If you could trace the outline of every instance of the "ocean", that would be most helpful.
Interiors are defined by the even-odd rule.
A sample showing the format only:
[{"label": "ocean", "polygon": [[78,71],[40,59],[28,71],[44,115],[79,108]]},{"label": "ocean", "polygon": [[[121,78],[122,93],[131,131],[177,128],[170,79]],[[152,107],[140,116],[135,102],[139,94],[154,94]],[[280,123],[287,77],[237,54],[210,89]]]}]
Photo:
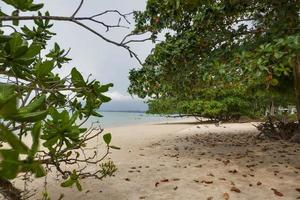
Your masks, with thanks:
[{"label": "ocean", "polygon": [[99,123],[101,127],[106,128],[110,128],[114,127],[130,125],[147,123],[154,122],[172,121],[174,118],[157,115],[148,114],[139,112],[116,112],[100,111],[100,114],[104,116],[102,117],[92,117],[85,123],[84,127],[89,127],[92,123],[97,122]]}]

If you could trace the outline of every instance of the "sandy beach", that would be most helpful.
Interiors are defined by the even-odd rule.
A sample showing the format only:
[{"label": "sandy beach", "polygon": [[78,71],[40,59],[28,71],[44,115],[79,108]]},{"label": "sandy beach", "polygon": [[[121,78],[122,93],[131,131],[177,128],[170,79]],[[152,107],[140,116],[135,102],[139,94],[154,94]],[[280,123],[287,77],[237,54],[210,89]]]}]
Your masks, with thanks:
[{"label": "sandy beach", "polygon": [[[214,124],[195,124],[188,121],[181,122],[135,125],[111,128],[104,131],[112,133],[113,137],[112,144],[121,147],[121,150],[115,150],[109,155],[109,159],[113,160],[118,168],[115,176],[106,178],[101,181],[93,179],[82,180],[83,192],[78,192],[76,188],[61,188],[53,175],[47,178],[48,183],[47,187],[52,199],[83,200],[136,200],[140,199],[159,200],[230,200],[245,200],[300,199],[300,145],[287,143],[282,141],[271,142],[254,139],[257,132],[254,126],[250,123],[222,124],[218,127]],[[42,190],[43,180],[33,181],[33,189]],[[31,199],[38,199],[42,196],[38,194]]]}]

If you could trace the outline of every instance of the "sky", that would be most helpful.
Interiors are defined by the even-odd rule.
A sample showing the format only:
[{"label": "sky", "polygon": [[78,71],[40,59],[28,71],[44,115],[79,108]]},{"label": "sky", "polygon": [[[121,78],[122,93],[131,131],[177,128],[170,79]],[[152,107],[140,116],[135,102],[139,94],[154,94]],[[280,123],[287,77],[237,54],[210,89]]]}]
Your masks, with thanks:
[{"label": "sky", "polygon": [[[69,55],[73,60],[63,68],[64,72],[61,73],[66,73],[70,71],[72,67],[76,67],[86,78],[91,73],[93,78],[98,80],[104,84],[113,82],[114,86],[107,95],[111,97],[112,101],[102,106],[102,110],[146,110],[148,106],[140,99],[131,97],[127,92],[129,84],[128,76],[130,69],[141,67],[135,59],[130,57],[129,53],[123,48],[118,47],[106,42],[92,33],[75,24],[68,22],[60,22],[56,21],[52,29],[56,34],[48,45],[53,46],[54,42],[59,43],[61,47],[66,49],[71,48]],[[123,13],[128,13],[134,10],[144,10],[146,5],[146,0],[109,0],[104,1],[96,0],[86,0],[81,9],[76,16],[90,16],[108,10],[118,10]],[[33,2],[39,2],[44,3],[43,11],[49,10],[50,15],[67,16],[71,16],[76,9],[80,2],[79,0],[44,0],[46,1],[37,0]],[[126,34],[130,33],[130,29],[115,28],[106,33],[105,28],[98,24],[87,22],[85,24],[89,26],[113,40],[119,42]],[[148,42],[138,43],[131,46],[134,51],[138,55],[141,60],[144,60],[154,46],[149,40]],[[120,17],[115,14],[109,14],[99,19],[108,24],[117,24]],[[130,26],[133,28],[134,22],[132,17],[127,18],[132,22]],[[3,11],[9,9],[0,5]],[[128,25],[124,20],[123,25]]]}]

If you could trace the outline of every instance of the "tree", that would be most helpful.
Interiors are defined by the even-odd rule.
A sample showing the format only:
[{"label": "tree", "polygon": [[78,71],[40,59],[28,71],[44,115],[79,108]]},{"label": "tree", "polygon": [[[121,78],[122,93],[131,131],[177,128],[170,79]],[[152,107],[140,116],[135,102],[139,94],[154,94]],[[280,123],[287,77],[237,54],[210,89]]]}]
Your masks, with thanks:
[{"label": "tree", "polygon": [[[0,166],[0,193],[8,199],[17,199],[26,198],[27,193],[14,187],[10,181],[21,175],[27,180],[29,176],[42,177],[46,176],[50,168],[54,167],[62,176],[64,180],[61,184],[62,187],[70,187],[74,185],[81,191],[80,179],[91,177],[98,179],[110,176],[117,170],[112,161],[103,162],[105,158],[112,149],[119,149],[111,144],[111,133],[103,133],[102,127],[92,126],[87,129],[82,127],[91,116],[102,117],[98,110],[102,104],[107,102],[111,99],[103,94],[114,84],[102,84],[97,80],[90,80],[91,77],[84,78],[76,68],[72,68],[69,75],[62,77],[59,73],[60,69],[72,59],[67,57],[68,51],[62,49],[57,42],[51,50],[47,43],[55,33],[51,32],[52,21],[58,20],[74,23],[95,34],[105,41],[126,49],[129,53],[139,61],[137,56],[128,45],[132,42],[140,42],[132,39],[133,34],[127,34],[121,42],[111,40],[83,23],[85,21],[91,21],[106,27],[107,31],[113,28],[126,27],[120,24],[124,21],[129,22],[127,18],[128,14],[123,14],[116,10],[109,10],[87,17],[80,17],[76,16],[85,1],[81,0],[77,9],[70,17],[60,16],[51,16],[48,12],[44,13],[38,12],[44,4],[36,4],[31,0],[3,0],[2,2],[13,9],[11,14],[0,12],[0,72],[1,76],[0,89],[0,136],[1,144],[0,153],[1,157]],[[103,156],[99,156],[96,151],[90,156],[85,157],[86,147],[90,141],[97,138],[102,134],[106,147],[106,151]],[[120,17],[118,24],[109,25],[97,18],[108,13],[113,13]],[[34,27],[19,26],[19,20],[30,20],[34,22]],[[85,168],[88,163],[98,166],[95,171],[89,171]],[[34,12],[37,14],[30,16],[23,15],[27,12]],[[45,190],[43,198],[50,199]]]},{"label": "tree", "polygon": [[[242,114],[251,107],[256,113],[262,114],[264,109],[270,105],[279,104],[284,105],[296,103],[299,111],[299,67],[300,31],[299,18],[300,4],[299,0],[267,0],[259,1],[255,0],[247,1],[236,0],[204,1],[193,0],[189,1],[177,0],[168,0],[162,1],[148,0],[146,11],[136,13],[136,32],[141,33],[150,31],[154,37],[166,31],[165,40],[157,44],[141,69],[133,69],[130,73],[131,84],[128,91],[143,98],[147,96],[151,98],[150,105],[158,100],[167,101],[171,99],[178,104],[183,101],[192,103],[199,100],[197,108],[210,103],[214,104],[213,108],[221,107],[226,109],[229,105],[222,93],[233,93],[239,90],[235,103],[246,101],[250,105],[241,107],[237,109]],[[181,111],[179,107],[175,105],[175,111]],[[264,101],[255,100],[257,96]],[[200,109],[201,116],[204,109]],[[219,102],[218,107],[214,101]],[[217,112],[224,113],[222,109]],[[233,110],[232,116],[237,111]],[[300,111],[297,118],[300,119]]]}]

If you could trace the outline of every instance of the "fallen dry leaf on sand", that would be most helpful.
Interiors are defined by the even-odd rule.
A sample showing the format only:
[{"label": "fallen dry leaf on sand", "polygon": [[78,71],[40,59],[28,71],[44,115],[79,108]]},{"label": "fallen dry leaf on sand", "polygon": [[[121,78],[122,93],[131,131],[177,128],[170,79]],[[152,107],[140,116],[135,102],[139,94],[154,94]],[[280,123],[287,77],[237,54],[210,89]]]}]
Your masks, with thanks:
[{"label": "fallen dry leaf on sand", "polygon": [[224,165],[228,165],[230,162],[230,160],[227,160],[223,161]]},{"label": "fallen dry leaf on sand", "polygon": [[214,183],[213,182],[213,181],[202,180],[201,183],[210,184]]},{"label": "fallen dry leaf on sand", "polygon": [[257,183],[257,186],[262,185],[262,184],[259,180]]},{"label": "fallen dry leaf on sand", "polygon": [[207,200],[213,200],[213,197],[208,197]]},{"label": "fallen dry leaf on sand", "polygon": [[277,190],[273,188],[270,189],[273,190],[275,195],[280,196],[284,196],[282,193]]},{"label": "fallen dry leaf on sand", "polygon": [[228,193],[224,193],[223,196],[224,200],[229,200],[230,198],[230,197]]},{"label": "fallen dry leaf on sand", "polygon": [[227,172],[234,174],[239,172],[235,169],[234,170],[230,170]]},{"label": "fallen dry leaf on sand", "polygon": [[241,193],[240,189],[239,189],[236,187],[232,187],[231,190],[232,191],[239,193]]},{"label": "fallen dry leaf on sand", "polygon": [[161,183],[164,183],[169,182],[169,179],[162,179],[164,180],[160,180],[160,181],[155,183],[155,187],[159,187],[157,186]]}]

